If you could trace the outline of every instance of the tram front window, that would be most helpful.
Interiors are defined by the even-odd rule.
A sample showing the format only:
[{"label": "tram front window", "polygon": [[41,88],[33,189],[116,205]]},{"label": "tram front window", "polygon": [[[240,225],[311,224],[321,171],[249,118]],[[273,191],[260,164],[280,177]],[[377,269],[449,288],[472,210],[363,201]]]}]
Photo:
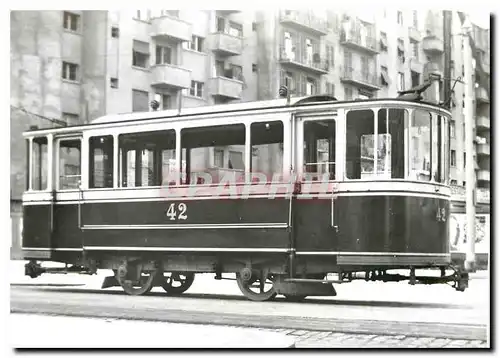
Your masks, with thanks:
[{"label": "tram front window", "polygon": [[428,111],[416,110],[413,114],[410,129],[410,179],[422,181],[430,181],[432,172],[431,163],[431,122],[432,116]]},{"label": "tram front window", "polygon": [[32,161],[32,190],[47,190],[48,168],[48,142],[46,137],[33,138]]},{"label": "tram front window", "polygon": [[348,112],[347,117],[346,132],[347,136],[346,145],[346,175],[348,179],[385,179],[396,178],[403,179],[405,175],[405,130],[408,116],[408,112],[403,109],[391,109],[378,109],[375,118],[373,110],[358,110]]}]

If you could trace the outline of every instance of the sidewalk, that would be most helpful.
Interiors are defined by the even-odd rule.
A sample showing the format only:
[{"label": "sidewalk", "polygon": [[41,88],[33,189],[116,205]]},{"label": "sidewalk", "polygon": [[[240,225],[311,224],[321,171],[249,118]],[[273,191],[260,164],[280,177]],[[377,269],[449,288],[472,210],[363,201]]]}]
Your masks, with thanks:
[{"label": "sidewalk", "polygon": [[[137,348],[141,349],[152,348],[246,348],[250,349],[295,348],[295,339],[282,333],[265,331],[256,329],[206,325],[183,324],[159,322],[105,319],[58,316],[49,316],[25,314],[10,314],[9,331],[11,348]],[[38,329],[32,330],[32,334],[26,334],[26,327],[50,327],[50,329]],[[67,327],[78,327],[76,331]]]}]

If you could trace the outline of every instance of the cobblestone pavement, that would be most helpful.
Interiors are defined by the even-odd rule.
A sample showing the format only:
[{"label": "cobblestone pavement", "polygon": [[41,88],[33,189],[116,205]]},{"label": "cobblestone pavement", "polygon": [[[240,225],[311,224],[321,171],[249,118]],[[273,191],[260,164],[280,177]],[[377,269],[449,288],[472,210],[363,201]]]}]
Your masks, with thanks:
[{"label": "cobblestone pavement", "polygon": [[457,340],[427,337],[412,337],[403,335],[393,336],[376,335],[354,334],[331,332],[281,329],[272,331],[282,333],[294,337],[296,342],[295,347],[298,348],[490,348],[488,342],[479,340]]}]

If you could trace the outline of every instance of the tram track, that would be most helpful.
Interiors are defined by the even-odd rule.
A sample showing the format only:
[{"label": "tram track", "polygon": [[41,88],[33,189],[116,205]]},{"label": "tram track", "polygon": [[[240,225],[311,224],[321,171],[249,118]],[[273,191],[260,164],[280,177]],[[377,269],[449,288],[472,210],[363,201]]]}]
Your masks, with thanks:
[{"label": "tram track", "polygon": [[[21,313],[117,319],[156,321],[179,323],[204,324],[275,329],[285,329],[332,332],[356,334],[399,335],[453,339],[487,340],[487,329],[485,325],[469,323],[447,323],[366,319],[325,316],[291,313],[292,309],[286,311],[286,306],[293,308],[296,304],[291,304],[278,300],[274,302],[259,303],[246,301],[243,297],[220,295],[187,295],[180,297],[173,297],[162,294],[155,294],[139,297],[132,297],[113,291],[82,290],[73,288],[47,287],[48,288],[22,287],[12,285],[11,290],[11,313]],[[334,305],[350,305],[347,301],[327,300],[317,309],[328,310]],[[303,308],[316,306],[320,300],[311,299],[301,304]],[[438,304],[428,304],[428,309],[440,309]]]}]

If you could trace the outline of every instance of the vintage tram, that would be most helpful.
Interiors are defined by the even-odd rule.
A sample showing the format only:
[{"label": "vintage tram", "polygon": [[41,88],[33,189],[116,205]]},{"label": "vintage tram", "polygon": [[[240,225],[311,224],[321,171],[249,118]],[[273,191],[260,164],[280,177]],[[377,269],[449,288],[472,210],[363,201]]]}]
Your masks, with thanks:
[{"label": "vintage tram", "polygon": [[[450,258],[448,218],[450,214],[449,161],[449,129],[451,113],[439,106],[406,98],[341,101],[325,95],[292,100],[288,99],[104,116],[87,125],[30,131],[24,133],[28,147],[27,184],[23,197],[24,221],[22,248],[28,276],[61,271],[94,274],[99,269],[113,270],[114,275],[105,279],[102,287],[120,286],[130,295],[145,294],[158,285],[174,295],[190,288],[196,273],[215,273],[215,279],[235,279],[243,294],[251,300],[264,301],[281,294],[294,301],[309,296],[336,296],[333,284],[349,282],[355,279],[390,281],[408,280],[412,284],[448,283],[461,292],[468,286],[468,274],[460,267],[453,266]],[[54,261],[68,264],[64,269],[42,267],[39,261]]]}]

